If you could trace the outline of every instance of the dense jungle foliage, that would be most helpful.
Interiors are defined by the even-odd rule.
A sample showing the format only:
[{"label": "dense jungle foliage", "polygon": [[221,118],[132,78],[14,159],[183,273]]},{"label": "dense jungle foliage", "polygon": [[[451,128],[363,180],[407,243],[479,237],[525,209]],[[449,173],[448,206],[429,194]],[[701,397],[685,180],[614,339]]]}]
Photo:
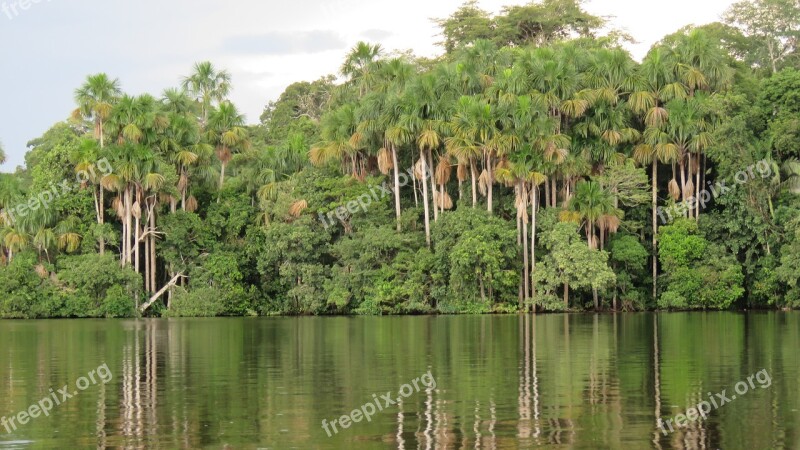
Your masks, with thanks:
[{"label": "dense jungle foliage", "polygon": [[760,0],[737,3],[715,24],[686,27],[658,42],[639,63],[622,46],[629,37],[584,11],[577,0],[546,0],[489,14],[470,1],[439,23],[444,53],[434,60],[384,51],[379,44],[359,43],[348,53],[339,74],[289,86],[277,101],[268,103],[258,125],[249,125],[229,98],[231,75],[208,62],[199,62],[177,87],[156,95],[125,95],[120,81],[105,74],[90,75],[75,91],[76,111],[29,144],[26,167],[0,177],[0,316],[8,318],[334,314],[397,314],[599,310],[800,308],[800,80],[798,44],[800,9],[796,1]]}]

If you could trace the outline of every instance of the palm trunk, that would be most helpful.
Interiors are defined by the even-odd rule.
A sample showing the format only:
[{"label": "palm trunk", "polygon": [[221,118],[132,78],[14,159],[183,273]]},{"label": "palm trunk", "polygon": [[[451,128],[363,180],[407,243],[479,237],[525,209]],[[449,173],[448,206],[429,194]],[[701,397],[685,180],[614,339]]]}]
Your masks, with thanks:
[{"label": "palm trunk", "polygon": [[149,237],[144,239],[144,256],[145,262],[144,260],[145,266],[144,275],[144,287],[145,285],[144,293],[150,290],[151,283],[150,280],[150,242]]},{"label": "palm trunk", "polygon": [[[526,303],[530,300],[530,281],[529,262],[528,239],[528,226],[527,221],[524,216],[527,208],[527,204],[523,203],[522,208],[522,235],[524,268],[525,298]],[[527,200],[528,196],[526,188],[526,183],[522,182],[520,186],[522,198]]]},{"label": "palm trunk", "polygon": [[413,178],[413,191],[414,195],[415,207],[419,207],[418,190],[417,181],[415,177],[411,177]]},{"label": "palm trunk", "polygon": [[125,198],[124,200],[125,204],[125,233],[123,246],[125,247],[125,264],[131,264],[132,259],[131,256],[131,230],[132,222],[131,199],[131,195],[130,186],[127,186],[124,194]]},{"label": "palm trunk", "polygon": [[[150,255],[151,273],[151,292],[156,292],[157,284],[157,280],[156,273],[157,275],[156,254],[156,238],[155,234],[151,234],[149,238],[151,239],[150,249],[151,257]],[[153,212],[150,217],[150,231],[154,233],[156,232],[155,223],[155,203],[153,207]]]},{"label": "palm trunk", "polygon": [[696,208],[695,217],[699,223],[700,207],[700,198],[701,176],[701,168],[700,155],[698,152],[697,159],[697,163],[698,169],[696,175],[695,196],[695,200]]},{"label": "palm trunk", "polygon": [[425,153],[423,149],[420,149],[420,158],[422,162],[423,170],[423,177],[422,181],[423,189],[423,193],[424,215],[425,223],[426,243],[429,249],[431,246],[430,223],[429,207],[428,198],[428,187],[426,178],[428,169],[427,164]]},{"label": "palm trunk", "polygon": [[401,232],[401,212],[400,195],[399,172],[397,153],[396,147],[392,144],[392,149],[394,184],[395,187],[394,192],[395,201],[396,217],[397,224],[396,225],[398,232]]},{"label": "palm trunk", "polygon": [[493,212],[493,181],[492,160],[491,151],[487,151],[486,164],[486,168],[488,176],[487,187],[487,193],[488,191],[487,200],[487,210],[491,215]]},{"label": "palm trunk", "polygon": [[[532,220],[531,239],[531,270],[530,274],[531,280],[531,285],[532,299],[535,300],[536,294],[535,273],[536,267],[535,248],[536,244],[537,222],[538,186],[532,186],[531,191],[532,200],[531,201],[531,216]],[[534,314],[536,311],[536,307],[534,302],[533,309]]]},{"label": "palm trunk", "polygon": [[135,226],[134,233],[135,233],[134,240],[134,245],[133,249],[134,255],[134,267],[136,272],[140,274],[140,240],[141,232],[140,219],[136,218],[135,222]]},{"label": "palm trunk", "polygon": [[431,188],[431,198],[433,202],[434,221],[438,221],[439,213],[439,203],[441,202],[441,198],[439,198],[439,202],[436,201],[437,195],[437,187],[435,182],[433,161],[431,149],[427,149],[427,161],[430,166],[426,165],[426,180],[430,182]]},{"label": "palm trunk", "polygon": [[548,180],[544,182],[545,190],[545,199],[544,203],[545,207],[549,207],[550,205],[550,184],[549,180]]},{"label": "palm trunk", "polygon": [[223,188],[226,169],[226,162],[222,161],[221,164],[221,169],[219,187],[220,192]]},{"label": "palm trunk", "polygon": [[652,226],[653,228],[652,243],[653,250],[652,271],[653,278],[652,283],[652,293],[654,303],[657,299],[657,282],[658,260],[657,250],[658,236],[657,201],[657,178],[658,174],[657,159],[654,154],[652,165]]},{"label": "palm trunk", "polygon": [[477,200],[476,169],[474,160],[471,156],[470,161],[471,188],[472,186],[472,207],[475,208],[477,207]]},{"label": "palm trunk", "polygon": [[105,251],[105,240],[102,234],[102,226],[104,223],[104,189],[101,184],[99,187],[99,223],[101,226],[101,235],[99,238],[99,247],[100,255],[104,255]]},{"label": "palm trunk", "polygon": [[[680,174],[681,182],[681,197],[684,203],[687,199],[686,182],[686,176],[685,167],[686,163],[685,158],[681,158],[679,165]],[[691,217],[691,213],[689,213],[689,217]]]}]

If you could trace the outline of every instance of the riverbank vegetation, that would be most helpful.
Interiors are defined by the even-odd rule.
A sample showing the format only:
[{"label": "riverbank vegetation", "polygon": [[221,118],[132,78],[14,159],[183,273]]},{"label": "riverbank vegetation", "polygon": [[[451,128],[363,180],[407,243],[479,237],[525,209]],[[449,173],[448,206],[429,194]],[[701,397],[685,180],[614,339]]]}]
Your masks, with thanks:
[{"label": "riverbank vegetation", "polygon": [[258,125],[249,125],[228,97],[233,81],[226,71],[207,62],[198,63],[177,87],[156,95],[127,95],[120,81],[105,74],[90,75],[75,91],[76,111],[29,144],[25,167],[0,179],[0,316],[9,318],[330,314],[394,314],[598,310],[777,308],[800,307],[800,181],[800,54],[795,46],[800,28],[800,11],[792,1],[760,0],[735,4],[717,24],[686,27],[658,42],[640,63],[622,48],[628,37],[582,9],[576,0],[546,0],[489,14],[471,1],[440,22],[444,54],[434,60],[384,51],[380,45],[360,42],[348,53],[339,74],[289,86],[277,101],[268,103]]}]

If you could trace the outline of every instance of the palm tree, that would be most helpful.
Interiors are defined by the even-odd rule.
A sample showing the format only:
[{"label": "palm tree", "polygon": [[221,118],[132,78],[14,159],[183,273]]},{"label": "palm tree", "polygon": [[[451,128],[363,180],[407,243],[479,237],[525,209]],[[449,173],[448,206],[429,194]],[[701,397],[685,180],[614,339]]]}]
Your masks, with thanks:
[{"label": "palm tree", "polygon": [[498,130],[495,125],[497,119],[488,101],[473,96],[462,96],[459,100],[450,123],[453,136],[450,142],[450,147],[457,157],[463,158],[471,164],[473,176],[473,200],[475,196],[474,188],[475,184],[474,175],[475,159],[480,157],[484,168],[478,179],[478,183],[481,193],[487,196],[487,210],[491,213],[493,209],[492,200],[492,193],[493,175],[492,170],[493,158],[499,145],[492,145],[500,142]]},{"label": "palm tree", "polygon": [[375,62],[382,56],[383,50],[379,44],[374,45],[361,41],[356,44],[347,55],[339,72],[348,79],[348,84],[357,88],[359,93],[359,97],[363,97],[373,82],[373,77],[376,71]]},{"label": "palm tree", "polygon": [[231,159],[234,152],[249,150],[251,144],[248,131],[245,127],[245,120],[243,115],[239,113],[235,105],[228,101],[223,101],[218,108],[213,109],[208,121],[208,140],[215,145],[217,156],[221,164],[221,168],[219,182],[219,189],[222,190],[227,166]]},{"label": "palm tree", "polygon": [[210,61],[196,63],[190,76],[184,78],[181,85],[183,89],[193,96],[200,106],[201,125],[204,129],[208,123],[212,108],[215,103],[221,104],[227,97],[231,89],[231,75],[225,70],[217,70]]},{"label": "palm tree", "polygon": [[[562,214],[562,219],[569,220],[573,217],[583,222],[589,247],[593,249],[598,249],[598,239],[595,235],[595,227],[599,225],[607,227],[612,223],[617,223],[622,216],[622,212],[614,207],[612,195],[604,190],[597,181],[582,181],[576,185],[575,195],[571,200],[569,206],[571,214]],[[599,310],[599,301],[597,290],[593,288],[594,305],[595,310]]]},{"label": "palm tree", "polygon": [[323,116],[321,123],[321,141],[314,145],[309,152],[309,159],[311,163],[318,166],[327,164],[333,161],[339,161],[342,166],[342,172],[346,172],[349,168],[353,177],[358,177],[359,148],[353,146],[358,140],[352,138],[356,133],[358,125],[356,105],[352,103],[347,103]]},{"label": "palm tree", "polygon": [[[102,152],[105,146],[105,124],[109,119],[113,111],[114,106],[119,99],[122,93],[118,79],[111,79],[104,73],[88,76],[84,84],[75,91],[75,100],[79,107],[73,112],[73,118],[92,121],[94,125],[94,138],[99,141],[99,147]],[[95,199],[96,217],[98,225],[102,227],[104,223],[104,213],[105,207],[103,186],[97,185],[97,191],[93,190],[93,195]],[[99,153],[93,149],[84,148],[84,156],[78,165],[85,169],[89,168]],[[105,240],[101,233],[98,239],[100,255],[104,254],[105,248]],[[81,170],[77,165],[75,170]],[[94,160],[85,159],[94,157]],[[94,186],[96,180],[92,180]]]},{"label": "palm tree", "polygon": [[678,148],[670,142],[664,128],[669,117],[669,111],[664,107],[666,101],[685,98],[686,90],[682,83],[676,80],[669,52],[662,48],[656,47],[644,59],[639,69],[638,84],[629,99],[629,105],[634,112],[642,116],[645,127],[643,142],[634,148],[633,158],[641,165],[651,164],[652,202],[652,292],[653,300],[657,300],[658,256],[658,162],[669,163],[676,161],[678,157]]},{"label": "palm tree", "polygon": [[[202,140],[200,129],[195,116],[191,113],[192,107],[192,100],[184,90],[169,89],[164,92],[162,103],[169,120],[169,125],[165,132],[159,136],[160,141],[158,146],[163,155],[175,165],[178,178],[176,187],[180,196],[182,210],[187,211],[187,195],[189,190],[192,167],[202,160],[208,160],[213,152],[213,147]],[[171,198],[171,209],[174,213],[176,200]]]},{"label": "palm tree", "polygon": [[111,79],[104,73],[88,76],[84,84],[75,91],[75,101],[78,105],[77,109],[73,112],[73,118],[86,120],[94,122],[94,136],[100,143],[100,147],[104,148],[104,124],[109,118],[115,103],[120,97],[121,93],[120,84],[118,79]]},{"label": "palm tree", "polygon": [[82,188],[91,188],[97,223],[100,227],[98,238],[97,237],[100,256],[105,253],[105,239],[102,228],[105,221],[105,210],[104,189],[100,182],[101,173],[97,168],[97,162],[100,158],[103,150],[98,145],[97,141],[89,139],[84,139],[79,147],[71,156],[76,173],[80,173],[87,174],[87,178],[83,183]]}]

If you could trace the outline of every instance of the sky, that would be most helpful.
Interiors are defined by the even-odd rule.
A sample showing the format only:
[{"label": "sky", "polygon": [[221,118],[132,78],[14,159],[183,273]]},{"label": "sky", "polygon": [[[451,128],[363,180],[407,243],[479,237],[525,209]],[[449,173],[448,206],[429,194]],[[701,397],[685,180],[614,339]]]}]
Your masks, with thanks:
[{"label": "sky", "polygon": [[[430,19],[448,17],[464,0],[282,0],[0,0],[0,141],[8,157],[0,172],[11,172],[24,163],[27,142],[39,136],[57,122],[65,120],[75,108],[73,94],[89,74],[104,72],[120,81],[124,91],[134,95],[147,92],[159,96],[165,88],[178,86],[182,77],[189,74],[194,62],[208,60],[232,73],[234,89],[230,98],[246,115],[249,123],[257,123],[265,104],[278,98],[285,88],[295,81],[312,81],[338,70],[347,52],[360,40],[379,43],[388,51],[410,49],[419,56],[439,55],[437,29]],[[588,0],[584,7],[591,13],[609,18],[613,27],[627,31],[638,41],[628,48],[636,59],[641,59],[654,42],[686,25],[714,22],[732,4],[732,0]],[[493,13],[499,12],[504,5],[525,4],[527,0],[481,0],[478,5]]]}]

